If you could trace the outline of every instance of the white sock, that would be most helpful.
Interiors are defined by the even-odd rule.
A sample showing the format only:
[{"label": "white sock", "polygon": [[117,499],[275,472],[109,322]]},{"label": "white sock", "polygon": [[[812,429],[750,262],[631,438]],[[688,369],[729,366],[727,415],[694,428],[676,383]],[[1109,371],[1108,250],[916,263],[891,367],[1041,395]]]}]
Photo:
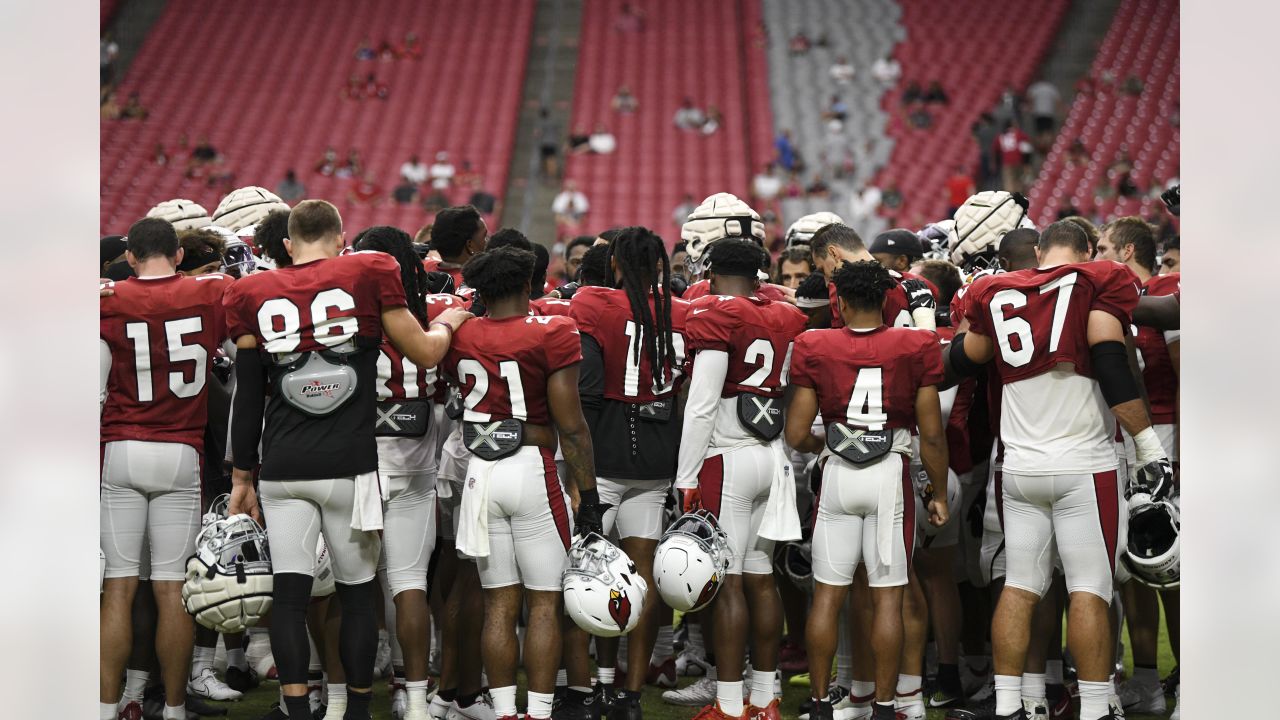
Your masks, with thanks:
[{"label": "white sock", "polygon": [[1047,698],[1046,681],[1046,674],[1040,673],[1024,673],[1022,676],[1021,693],[1024,698],[1040,700]]},{"label": "white sock", "polygon": [[896,689],[895,707],[900,708],[923,704],[922,687],[922,677],[918,676],[899,674]]},{"label": "white sock", "polygon": [[1134,666],[1133,680],[1142,685],[1150,686],[1159,684],[1160,680],[1159,673],[1157,668],[1147,668]]},{"label": "white sock", "polygon": [[527,718],[535,718],[545,720],[551,717],[554,695],[549,693],[539,693],[530,691],[527,695],[528,701],[528,711],[526,715]]},{"label": "white sock", "polygon": [[752,669],[750,683],[750,704],[761,709],[765,708],[774,700],[774,681],[775,673],[771,671],[762,671]]},{"label": "white sock", "polygon": [[[716,699],[721,711],[732,717],[742,716],[744,710],[743,695],[743,685],[742,681],[730,682],[717,681]],[[770,674],[770,696],[772,688],[772,678]]]},{"label": "white sock", "polygon": [[117,703],[100,703],[100,720],[117,720],[118,714],[118,710]]},{"label": "white sock", "polygon": [[345,683],[330,683],[326,685],[328,697],[327,706],[327,714],[329,714],[345,710],[347,703],[347,687]]},{"label": "white sock", "polygon": [[1056,685],[1064,685],[1063,670],[1063,662],[1060,660],[1048,660],[1046,663],[1046,680],[1047,684]]},{"label": "white sock", "polygon": [[426,709],[428,704],[427,695],[429,681],[423,680],[421,681],[407,681],[405,685],[407,693],[407,709],[419,708]]},{"label": "white sock", "polygon": [[1021,676],[994,675],[994,686],[996,697],[996,715],[1002,715],[1013,714],[1022,708]]},{"label": "white sock", "polygon": [[1083,720],[1095,720],[1107,716],[1110,711],[1109,706],[1109,700],[1112,693],[1111,682],[1091,682],[1082,680],[1078,682],[1080,703],[1080,712],[1079,717]]},{"label": "white sock", "polygon": [[600,684],[609,685],[613,685],[615,680],[616,672],[615,668],[611,667],[600,667],[597,671],[598,680]]},{"label": "white sock", "polygon": [[850,680],[850,700],[853,704],[855,708],[865,708],[870,707],[875,695],[875,683],[872,681],[866,681]]},{"label": "white sock", "polygon": [[169,706],[166,704],[164,708],[162,716],[163,720],[186,720],[186,710],[185,705],[173,706]]},{"label": "white sock", "polygon": [[555,687],[559,688],[568,686],[567,673],[567,669],[561,669],[557,671],[555,683]]},{"label": "white sock", "polygon": [[197,678],[205,668],[212,668],[215,651],[215,648],[209,647],[195,646],[193,650],[192,661],[190,671],[190,677],[193,679]]},{"label": "white sock", "polygon": [[123,701],[136,701],[140,702],[143,698],[149,678],[149,671],[142,670],[126,669],[126,679],[123,694]]},{"label": "white sock", "polygon": [[672,657],[674,650],[673,642],[674,630],[671,625],[664,625],[659,627],[653,651],[651,655],[651,664],[660,666],[663,662]]},{"label": "white sock", "polygon": [[500,718],[509,716],[514,717],[516,714],[516,694],[517,690],[516,686],[503,686],[505,687],[491,688],[490,693],[493,702],[495,715]]},{"label": "white sock", "polygon": [[236,667],[236,668],[247,671],[248,667],[245,650],[241,648],[235,648],[226,650],[227,667]]}]

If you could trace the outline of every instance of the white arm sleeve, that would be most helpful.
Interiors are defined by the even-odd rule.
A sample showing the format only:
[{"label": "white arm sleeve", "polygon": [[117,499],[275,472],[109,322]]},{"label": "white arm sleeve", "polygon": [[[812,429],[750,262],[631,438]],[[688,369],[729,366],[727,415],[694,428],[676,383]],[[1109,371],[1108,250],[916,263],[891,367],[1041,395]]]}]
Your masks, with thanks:
[{"label": "white arm sleeve", "polygon": [[100,338],[100,413],[104,405],[107,395],[107,390],[108,380],[112,363],[112,357],[110,349],[107,343]]},{"label": "white arm sleeve", "polygon": [[690,386],[684,413],[675,487],[679,489],[692,489],[697,487],[697,477],[707,453],[714,430],[719,403],[727,374],[729,358],[727,352],[718,350],[702,350],[696,356],[690,380]]},{"label": "white arm sleeve", "polygon": [[911,310],[911,315],[915,328],[924,329],[936,332],[936,317],[934,308],[928,307],[919,307]]}]

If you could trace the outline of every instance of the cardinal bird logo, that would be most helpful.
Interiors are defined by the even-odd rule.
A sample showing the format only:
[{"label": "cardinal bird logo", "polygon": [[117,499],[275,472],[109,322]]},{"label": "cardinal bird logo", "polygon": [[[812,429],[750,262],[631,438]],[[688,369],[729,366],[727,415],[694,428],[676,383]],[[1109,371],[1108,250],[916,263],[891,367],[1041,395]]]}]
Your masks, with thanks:
[{"label": "cardinal bird logo", "polygon": [[632,612],[632,606],[629,597],[619,592],[615,589],[611,589],[608,607],[610,615],[622,631],[626,631]]},{"label": "cardinal bird logo", "polygon": [[701,607],[710,601],[716,593],[720,578],[718,573],[712,575],[703,588],[694,607]]}]

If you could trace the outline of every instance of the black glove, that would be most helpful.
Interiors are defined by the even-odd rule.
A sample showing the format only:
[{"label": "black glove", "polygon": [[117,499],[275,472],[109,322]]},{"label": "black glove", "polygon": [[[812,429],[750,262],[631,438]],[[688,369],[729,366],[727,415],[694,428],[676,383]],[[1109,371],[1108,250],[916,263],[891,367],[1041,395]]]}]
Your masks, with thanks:
[{"label": "black glove", "polygon": [[808,477],[810,490],[816,497],[820,492],[822,477],[822,464],[816,459],[810,463],[808,469]]},{"label": "black glove", "polygon": [[1173,471],[1171,463],[1167,458],[1160,458],[1138,468],[1135,477],[1126,489],[1125,496],[1127,500],[1137,494],[1148,494],[1153,502],[1165,499],[1173,493]]},{"label": "black glove", "polygon": [[677,275],[672,277],[668,282],[668,286],[672,294],[678,297],[682,297],[689,287],[689,281],[682,276]]},{"label": "black glove", "polygon": [[920,308],[928,308],[932,309],[936,307],[936,301],[930,288],[923,280],[911,278],[902,280],[901,285],[907,295],[909,308],[913,310]]},{"label": "black glove", "polygon": [[426,274],[426,289],[429,294],[453,294],[455,290],[453,277],[449,273],[441,271],[431,271]]},{"label": "black glove", "polygon": [[1171,214],[1178,217],[1180,213],[1180,185],[1176,185],[1161,194],[1161,198]]},{"label": "black glove", "polygon": [[571,282],[557,289],[557,292],[560,299],[566,300],[570,300],[580,287],[580,284],[576,282]]},{"label": "black glove", "polygon": [[211,372],[221,383],[225,384],[229,382],[232,374],[233,363],[231,359],[223,353],[219,352],[214,357],[211,368]]},{"label": "black glove", "polygon": [[987,494],[984,490],[979,493],[970,506],[966,519],[969,533],[972,538],[979,539],[982,537],[984,528],[984,519],[987,501]]},{"label": "black glove", "polygon": [[593,488],[589,490],[582,490],[577,514],[575,518],[575,533],[584,537],[592,532],[603,535],[603,516],[613,505],[606,503],[600,503],[597,489]]}]

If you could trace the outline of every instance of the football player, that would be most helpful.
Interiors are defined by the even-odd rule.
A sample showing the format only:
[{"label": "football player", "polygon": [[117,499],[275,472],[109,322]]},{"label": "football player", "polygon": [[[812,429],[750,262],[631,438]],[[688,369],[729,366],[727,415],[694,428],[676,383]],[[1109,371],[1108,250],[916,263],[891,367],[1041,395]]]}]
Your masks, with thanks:
[{"label": "football player", "polygon": [[[626,227],[609,246],[609,264],[617,287],[585,288],[575,293],[570,313],[580,329],[583,357],[580,388],[584,412],[592,432],[600,501],[612,506],[603,518],[606,533],[616,530],[623,550],[634,562],[649,587],[653,587],[653,556],[664,529],[664,507],[668,489],[675,475],[681,425],[676,412],[676,394],[684,361],[684,332],[689,303],[673,298],[665,280],[671,273],[662,238],[644,227]],[[610,716],[614,720],[637,720],[641,717],[640,694],[650,673],[666,672],[670,687],[675,683],[674,663],[669,652],[662,658],[653,657],[660,602],[646,602],[640,622],[628,638],[627,675],[616,694]],[[597,662],[602,669],[614,667],[609,661],[616,644],[597,639]]]},{"label": "football player", "polygon": [[[310,652],[306,624],[319,536],[323,534],[332,562],[342,614],[340,650],[348,688],[345,720],[368,720],[377,639],[375,574],[379,555],[382,508],[376,472],[378,459],[375,435],[377,350],[384,331],[400,351],[421,367],[434,367],[442,358],[454,331],[471,315],[460,309],[444,310],[426,333],[408,308],[398,263],[384,253],[341,253],[345,245],[341,219],[333,204],[309,199],[292,208],[286,245],[294,265],[241,279],[226,298],[227,320],[238,349],[231,435],[234,456],[230,512],[261,516],[252,476],[262,438],[261,479],[262,510],[267,515],[274,576],[271,642],[288,716],[296,718],[310,714],[307,683]],[[268,381],[274,387],[269,402],[265,396]]]},{"label": "football player", "polygon": [[[719,240],[736,238],[750,240],[763,249],[765,236],[764,225],[758,213],[734,195],[722,192],[709,196],[694,211],[682,227],[681,235],[686,247],[690,276],[702,276],[702,279],[690,285],[680,297],[690,301],[711,294],[710,282],[704,271],[710,248]],[[767,283],[768,277],[763,271],[769,268],[769,257],[764,253],[756,276],[759,281],[755,290],[760,297],[774,301],[794,298],[794,291]]]},{"label": "football player", "polygon": [[[875,614],[871,643],[875,659],[876,690],[872,718],[896,718],[894,701],[903,641],[903,597],[916,534],[914,488],[909,471],[912,428],[918,426],[921,458],[931,486],[926,492],[931,525],[939,527],[947,522],[947,448],[936,385],[944,379],[934,335],[885,326],[883,318],[884,295],[899,284],[876,262],[845,263],[834,274],[845,328],[807,333],[799,338],[791,363],[790,379],[795,388],[787,414],[787,443],[804,453],[831,451],[813,533],[814,602],[806,632],[809,649],[811,686],[815,704],[810,718],[830,720],[834,709],[824,695],[830,673],[839,615],[857,564],[866,564]],[[825,440],[810,429],[820,407],[830,423]]]},{"label": "football player", "polygon": [[[727,577],[711,606],[718,680],[715,700],[697,715],[705,720],[744,717],[778,719],[778,704],[774,696],[774,679],[782,627],[782,611],[772,572],[773,541],[800,538],[791,466],[778,440],[782,430],[781,400],[793,340],[804,328],[806,316],[792,305],[756,297],[757,274],[766,253],[753,241],[729,238],[715,241],[708,252],[709,295],[693,301],[686,326],[686,346],[693,357],[689,395],[684,416],[675,487],[684,493],[686,510],[698,503],[715,515],[730,540],[732,555]],[[746,627],[751,627],[752,664],[749,703],[744,705],[742,669],[747,641]]]},{"label": "football player", "polygon": [[436,215],[431,230],[431,247],[439,253],[439,260],[429,257],[422,262],[427,271],[446,271],[454,280],[454,287],[460,292],[464,287],[462,267],[472,257],[485,250],[488,238],[488,229],[478,210],[470,205],[445,208]]},{"label": "football player", "polygon": [[563,448],[580,533],[600,532],[602,510],[595,484],[591,438],[582,413],[578,391],[578,368],[582,351],[575,323],[565,317],[529,315],[529,294],[535,259],[533,254],[510,246],[476,255],[463,269],[465,283],[476,291],[489,314],[459,331],[441,369],[461,389],[465,409],[462,419],[464,443],[471,454],[462,495],[457,543],[459,551],[477,559],[484,594],[485,626],[481,647],[498,718],[516,717],[516,671],[519,652],[514,635],[523,600],[528,605],[528,625],[523,652],[529,683],[528,718],[549,719],[561,647],[562,594],[561,580],[572,533],[567,502],[555,469],[554,452],[558,437]]},{"label": "football player", "polygon": [[[836,270],[845,262],[855,262],[875,259],[867,249],[858,233],[847,225],[832,223],[816,231],[809,242],[816,267],[828,279],[831,311],[830,327],[842,327],[843,320],[837,309],[837,295],[834,284],[829,282]],[[887,293],[884,310],[886,324],[895,327],[915,327],[932,330],[937,326],[934,311],[936,302],[932,291],[922,278],[891,272],[898,285]]]},{"label": "football player", "polygon": [[1174,237],[1166,243],[1160,261],[1159,274],[1163,275],[1180,273],[1180,241],[1178,237]]},{"label": "football player", "polygon": [[1001,511],[1006,538],[1006,579],[992,627],[997,718],[1025,718],[1021,677],[1025,663],[1033,611],[1052,581],[1052,547],[1056,545],[1071,596],[1068,641],[1078,670],[1082,720],[1117,717],[1110,710],[1111,637],[1107,616],[1124,517],[1120,508],[1123,489],[1117,475],[1118,461],[1103,408],[1107,407],[1138,445],[1139,482],[1130,487],[1163,499],[1170,491],[1172,472],[1129,367],[1123,339],[1138,297],[1138,281],[1126,267],[1112,262],[1086,262],[1089,250],[1086,232],[1072,222],[1058,221],[1043,231],[1037,249],[1039,268],[983,278],[971,288],[965,312],[971,326],[943,352],[950,368],[971,375],[993,360],[1002,380],[1001,439],[1005,448],[1002,476]]},{"label": "football player", "polygon": [[139,583],[139,568],[144,547],[150,554],[150,582],[157,607],[156,649],[165,687],[164,719],[186,717],[185,700],[194,626],[180,599],[187,558],[193,554],[200,516],[200,459],[207,420],[207,389],[212,357],[227,334],[221,300],[232,280],[221,273],[189,278],[175,272],[184,257],[176,231],[167,220],[146,217],[128,230],[126,258],[136,277],[113,285],[114,294],[101,299],[100,322],[101,371],[100,376],[102,464],[101,491],[101,548],[107,560],[100,612],[100,719],[113,720],[117,717],[121,678],[131,647],[131,608]]},{"label": "football player", "polygon": [[786,288],[797,289],[808,276],[816,271],[811,254],[807,246],[799,246],[786,249],[779,257],[777,263],[777,271],[774,278],[776,283]]}]

